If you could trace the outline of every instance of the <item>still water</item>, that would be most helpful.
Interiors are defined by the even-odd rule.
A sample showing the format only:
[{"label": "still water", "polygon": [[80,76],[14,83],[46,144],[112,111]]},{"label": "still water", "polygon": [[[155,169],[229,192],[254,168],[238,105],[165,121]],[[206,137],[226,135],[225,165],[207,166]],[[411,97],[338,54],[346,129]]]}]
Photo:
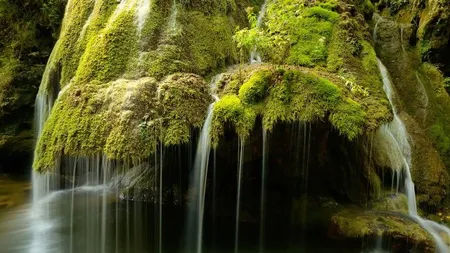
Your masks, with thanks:
[{"label": "still water", "polygon": [[[114,253],[175,252],[188,252],[185,247],[189,232],[185,230],[186,218],[186,210],[180,207],[168,206],[163,206],[162,235],[159,234],[159,206],[123,200],[118,200],[116,191],[108,186],[91,186],[53,192],[37,203],[31,204],[30,188],[29,183],[9,180],[0,180],[0,198],[9,204],[0,205],[0,253],[97,253],[101,252]],[[284,225],[266,227],[264,252],[360,252],[361,249],[347,249],[312,232],[304,234],[291,234],[292,230]],[[205,227],[203,244],[203,252],[234,252],[235,228],[235,222],[233,218],[212,217],[207,215],[205,219]],[[240,224],[239,252],[259,253],[259,224]],[[158,245],[161,237],[162,245]]]}]

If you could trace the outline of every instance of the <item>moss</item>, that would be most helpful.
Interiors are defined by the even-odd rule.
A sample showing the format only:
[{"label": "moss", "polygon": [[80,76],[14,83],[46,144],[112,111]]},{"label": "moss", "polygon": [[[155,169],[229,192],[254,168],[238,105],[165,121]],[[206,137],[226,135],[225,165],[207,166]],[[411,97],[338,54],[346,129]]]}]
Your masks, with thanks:
[{"label": "moss", "polygon": [[127,11],[123,11],[113,15],[106,26],[97,37],[93,37],[89,42],[82,58],[76,74],[75,81],[85,83],[94,80],[105,82],[112,80],[119,77],[127,66],[129,59],[137,49],[136,40],[137,42],[136,28],[134,20],[134,13],[131,9]]},{"label": "moss", "polygon": [[255,73],[251,76],[249,80],[242,85],[239,90],[239,99],[245,103],[252,104],[259,102],[263,99],[270,83],[271,74],[268,70],[263,70]]},{"label": "moss", "polygon": [[226,15],[206,16],[198,12],[186,12],[181,15],[180,20],[184,28],[183,38],[187,43],[181,46],[188,49],[189,61],[192,68],[191,72],[203,75],[217,68],[226,66],[226,63],[233,62],[236,58],[234,46],[232,39],[232,34],[235,24]]},{"label": "moss", "polygon": [[342,134],[346,136],[351,140],[358,136],[362,134],[363,128],[366,121],[366,114],[358,103],[351,99],[346,99],[345,102],[341,103],[334,109],[329,118],[332,125]]},{"label": "moss", "polygon": [[207,112],[207,105],[211,103],[212,99],[209,95],[209,87],[201,77],[193,74],[175,74],[166,78],[159,86],[159,98],[161,109],[161,114],[164,120],[162,121],[164,132],[163,134],[164,138],[163,143],[166,145],[174,145],[182,143],[187,143],[190,139],[190,127],[195,127],[200,128],[203,124],[206,115],[198,112]]},{"label": "moss", "polygon": [[148,75],[153,76],[160,79],[169,74],[170,73],[187,71],[190,67],[188,62],[178,60],[183,56],[183,52],[180,47],[173,45],[161,45],[154,51],[149,52],[144,58],[147,66],[148,66]]},{"label": "moss", "polygon": [[211,97],[205,92],[207,86],[201,77],[187,74],[178,74],[169,77],[159,85],[153,78],[143,78],[136,80],[121,79],[108,83],[93,82],[80,87],[71,86],[59,97],[48,119],[36,149],[36,158],[33,167],[38,170],[50,170],[54,168],[54,163],[60,155],[79,156],[88,156],[103,153],[110,159],[124,161],[133,161],[146,158],[152,153],[157,143],[162,142],[168,145],[185,142],[191,126],[201,126]]},{"label": "moss", "polygon": [[390,106],[384,91],[377,63],[377,59],[375,51],[368,41],[358,38],[358,42],[361,47],[359,55],[352,54],[353,49],[351,44],[345,41],[356,39],[344,28],[344,24],[339,24],[333,31],[332,42],[330,46],[330,52],[327,61],[327,69],[333,72],[337,72],[342,79],[346,81],[346,87],[354,96],[354,100],[361,105],[365,112],[366,110],[368,130],[375,131],[381,122],[389,122],[392,117],[390,110]]},{"label": "moss", "polygon": [[347,210],[334,215],[331,222],[336,229],[339,235],[349,238],[355,238],[376,237],[380,236],[387,237],[392,237],[398,240],[402,240],[417,246],[434,248],[433,241],[429,234],[411,219],[404,215],[392,213],[363,212],[356,210]]},{"label": "moss", "polygon": [[279,63],[311,67],[325,65],[328,53],[328,46],[334,25],[339,20],[339,14],[329,8],[318,6],[300,6],[298,1],[288,0],[271,1],[268,6],[266,25],[267,29],[265,33],[271,46],[267,54],[272,61]]},{"label": "moss", "polygon": [[372,203],[372,209],[380,211],[391,211],[400,212],[406,214],[408,214],[408,201],[407,197],[403,194],[399,194],[395,195],[391,194],[392,195],[388,195],[381,199],[377,200]]},{"label": "moss", "polygon": [[216,13],[213,15],[207,15],[201,11],[181,8],[180,6],[171,7],[171,13],[165,13],[171,17],[165,21],[164,28],[155,48],[144,52],[143,62],[147,69],[147,74],[160,79],[169,74],[176,72],[188,72],[203,75],[207,75],[216,69],[236,60],[234,45],[231,37],[233,29],[236,24],[233,19],[221,13]]},{"label": "moss", "polygon": [[368,182],[370,186],[370,193],[372,197],[372,199],[377,199],[380,197],[381,193],[382,185],[380,177],[379,177],[375,171],[371,170],[370,169],[367,173],[367,176]]},{"label": "moss", "polygon": [[[205,11],[196,7],[198,3],[194,1],[172,4],[172,0],[151,2],[150,10],[145,22],[138,27],[136,16],[139,1],[128,1],[121,3],[111,0],[86,1],[76,2],[72,1],[68,4],[60,39],[54,49],[41,85],[41,96],[55,97],[60,88],[65,87],[49,117],[37,147],[34,168],[40,170],[52,169],[59,155],[75,156],[79,155],[86,156],[103,153],[110,159],[125,160],[134,160],[148,156],[153,150],[155,142],[161,142],[166,145],[175,145],[189,141],[191,127],[200,127],[204,119],[207,106],[212,99],[208,94],[208,87],[202,77],[192,74],[172,74],[178,72],[190,72],[207,76],[217,69],[236,61],[232,32],[241,15],[238,8],[249,1],[231,1],[211,2],[214,11]],[[238,126],[242,134],[246,131],[244,125],[247,120],[240,120]],[[246,109],[246,119],[252,118],[250,110]]]},{"label": "moss", "polygon": [[[278,122],[314,122],[318,120],[327,120],[343,135],[351,140],[364,133],[367,129],[380,126],[383,122],[377,122],[366,114],[368,110],[376,110],[369,107],[365,107],[353,99],[358,95],[344,89],[345,85],[339,77],[322,72],[316,72],[305,69],[267,65],[251,65],[232,70],[219,82],[223,97],[217,105],[222,116],[214,117],[213,122],[218,129],[213,136],[216,140],[223,132],[223,122],[239,122],[244,116],[244,110],[251,110],[253,114],[261,116],[263,125],[266,130],[271,131]],[[383,112],[390,114],[386,104]],[[382,118],[388,118],[385,114]],[[227,112],[226,117],[222,115]],[[226,97],[226,101],[221,100]]]},{"label": "moss", "polygon": [[450,139],[446,132],[445,131],[443,126],[439,123],[438,123],[431,126],[430,131],[432,137],[435,141],[437,147],[440,152],[444,154],[448,153],[450,150]]},{"label": "moss", "polygon": [[256,115],[254,111],[250,108],[245,108],[243,104],[237,95],[226,95],[219,100],[219,101],[215,103],[213,111],[213,119],[211,129],[211,138],[213,146],[218,146],[219,137],[223,134],[224,128],[225,123],[231,123],[234,127],[238,135],[245,139],[250,133],[254,125],[256,119]]},{"label": "moss", "polygon": [[76,71],[77,65],[76,61],[79,59],[79,53],[76,49],[78,43],[78,39],[85,23],[89,16],[94,6],[94,1],[88,0],[81,1],[70,1],[67,3],[65,15],[62,24],[60,36],[52,52],[43,77],[40,89],[43,92],[47,91],[52,88],[51,73],[56,71],[62,65],[61,76],[61,86],[66,85],[74,75]]},{"label": "moss", "polygon": [[428,96],[429,100],[429,107],[427,111],[427,117],[426,119],[429,125],[427,131],[432,140],[434,145],[440,154],[448,169],[450,165],[450,159],[448,159],[450,152],[450,145],[448,137],[450,134],[450,120],[447,113],[450,111],[450,98],[445,89],[445,80],[441,72],[434,66],[430,64],[422,64],[420,67],[419,72],[425,88],[431,91]]}]

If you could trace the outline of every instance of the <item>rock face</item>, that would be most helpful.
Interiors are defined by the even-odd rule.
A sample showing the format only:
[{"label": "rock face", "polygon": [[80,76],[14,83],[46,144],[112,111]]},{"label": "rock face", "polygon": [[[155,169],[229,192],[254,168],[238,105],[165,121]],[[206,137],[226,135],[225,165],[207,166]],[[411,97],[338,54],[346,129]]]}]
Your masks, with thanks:
[{"label": "rock face", "polygon": [[418,45],[409,44],[409,38],[416,35],[406,32],[402,33],[402,24],[383,17],[376,17],[374,21],[376,25],[376,47],[379,56],[389,70],[397,93],[396,99],[401,111],[400,115],[405,123],[411,138],[413,156],[412,157],[412,169],[413,179],[416,184],[416,190],[419,196],[418,201],[424,206],[434,209],[440,205],[446,196],[449,166],[448,155],[448,141],[446,137],[450,132],[449,124],[447,115],[450,110],[450,99],[444,88],[444,80],[443,75],[437,68],[430,64],[422,61],[419,54]]}]

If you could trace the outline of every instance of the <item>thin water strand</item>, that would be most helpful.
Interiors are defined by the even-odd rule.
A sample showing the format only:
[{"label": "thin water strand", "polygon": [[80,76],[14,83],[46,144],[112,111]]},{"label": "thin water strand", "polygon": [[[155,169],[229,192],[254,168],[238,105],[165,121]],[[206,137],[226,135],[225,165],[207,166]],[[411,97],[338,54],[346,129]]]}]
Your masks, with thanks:
[{"label": "thin water strand", "polygon": [[[203,237],[203,225],[205,201],[207,175],[211,145],[210,133],[213,116],[213,111],[215,103],[219,100],[218,96],[215,93],[216,86],[222,75],[216,75],[211,81],[210,87],[214,101],[208,106],[206,118],[199,137],[193,169],[190,182],[190,187],[195,189],[195,196],[193,204],[189,205],[188,210],[187,244],[189,245],[192,240],[188,236],[192,234],[196,236],[195,241],[195,248],[197,253],[202,253]],[[192,232],[196,227],[197,233]]]},{"label": "thin water strand", "polygon": [[[268,0],[265,0],[262,6],[258,16],[257,21],[256,28],[261,28],[266,13],[267,3]],[[250,62],[253,63],[261,63],[262,61],[262,60],[261,56],[257,50],[256,46],[252,51],[250,57]]]},{"label": "thin water strand", "polygon": [[235,235],[235,253],[239,253],[239,231],[240,211],[240,203],[241,195],[242,177],[243,168],[244,150],[244,146],[245,144],[243,139],[240,139],[238,143],[238,168],[237,195],[236,202],[237,200],[236,207],[236,214]]},{"label": "thin water strand", "polygon": [[263,141],[262,160],[262,166],[261,187],[260,209],[260,222],[259,247],[259,251],[260,253],[264,252],[264,240],[265,218],[265,210],[266,188],[266,184],[267,162],[267,131],[264,127],[262,130]]}]

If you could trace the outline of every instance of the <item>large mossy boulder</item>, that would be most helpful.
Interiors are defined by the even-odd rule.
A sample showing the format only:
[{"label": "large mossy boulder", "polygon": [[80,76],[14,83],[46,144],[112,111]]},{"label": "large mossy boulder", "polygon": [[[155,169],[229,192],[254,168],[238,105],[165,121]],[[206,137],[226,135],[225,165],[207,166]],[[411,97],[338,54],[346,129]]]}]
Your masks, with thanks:
[{"label": "large mossy boulder", "polygon": [[[59,40],[53,51],[40,88],[40,96],[58,98],[52,111],[42,118],[49,117],[37,146],[34,168],[40,170],[51,169],[59,155],[77,156],[105,153],[108,158],[118,160],[138,160],[151,154],[156,142],[171,145],[188,142],[191,127],[199,127],[205,117],[207,105],[212,101],[204,79],[217,70],[237,61],[244,51],[234,43],[233,29],[247,25],[242,7],[259,3],[243,1],[170,1],[102,0],[96,1],[84,0],[80,2],[69,1]],[[275,65],[248,66],[233,68],[226,73],[229,82],[221,81],[220,94],[221,100],[215,104],[212,137],[216,145],[225,122],[232,122],[239,136],[245,138],[249,133],[258,115],[263,117],[264,127],[270,131],[276,123],[309,122],[327,120],[343,135],[352,140],[368,132],[372,132],[390,119],[390,111],[377,70],[374,50],[367,41],[368,27],[364,21],[364,10],[370,7],[369,1],[355,6],[341,2],[321,2],[302,5],[299,0],[269,2],[264,35],[270,41],[274,41],[274,34],[284,29],[282,44],[291,43],[281,58],[262,49],[263,56],[267,61],[292,65],[283,68]],[[346,46],[349,39],[355,42],[352,49]],[[304,28],[300,31],[296,30],[299,24]],[[44,108],[53,107],[50,101]]]},{"label": "large mossy boulder", "polygon": [[212,100],[204,77],[213,71],[236,61],[232,34],[235,26],[247,24],[241,11],[243,6],[251,5],[246,1],[169,1],[99,0],[68,1],[59,39],[52,53],[41,83],[38,101],[44,109],[38,117],[42,120],[49,119],[43,128],[39,128],[41,136],[37,145],[34,168],[38,170],[51,170],[60,155],[73,156],[87,156],[103,153],[110,159],[122,161],[137,161],[150,155],[159,141],[167,146],[188,142],[191,128],[200,127],[205,117],[207,106]]}]

